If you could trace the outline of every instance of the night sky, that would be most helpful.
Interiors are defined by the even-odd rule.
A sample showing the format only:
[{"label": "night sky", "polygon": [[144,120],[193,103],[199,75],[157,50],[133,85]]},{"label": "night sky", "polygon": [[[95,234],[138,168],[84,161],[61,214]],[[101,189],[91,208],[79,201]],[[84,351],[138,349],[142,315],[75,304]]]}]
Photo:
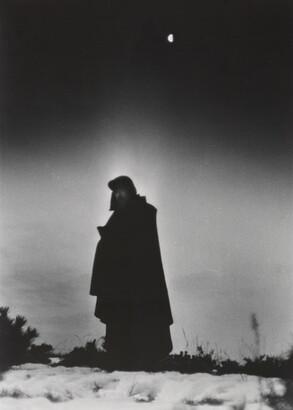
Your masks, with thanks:
[{"label": "night sky", "polygon": [[[110,193],[106,182],[124,173],[133,179],[139,193],[158,209],[158,227],[162,256],[174,320],[172,331],[175,352],[187,346],[191,352],[196,340],[207,342],[237,357],[248,353],[247,346],[253,339],[249,325],[250,313],[256,313],[260,323],[263,352],[279,353],[292,344],[293,320],[292,307],[293,285],[293,189],[292,94],[292,23],[292,8],[289,1],[249,0],[162,1],[6,0],[1,5],[0,51],[1,111],[1,304],[10,305],[12,313],[25,315],[31,325],[37,327],[43,340],[65,350],[90,337],[101,337],[105,328],[93,315],[95,299],[88,294],[94,253],[98,237],[96,226],[105,224],[109,216]],[[175,35],[173,44],[166,41],[169,33]]]}]

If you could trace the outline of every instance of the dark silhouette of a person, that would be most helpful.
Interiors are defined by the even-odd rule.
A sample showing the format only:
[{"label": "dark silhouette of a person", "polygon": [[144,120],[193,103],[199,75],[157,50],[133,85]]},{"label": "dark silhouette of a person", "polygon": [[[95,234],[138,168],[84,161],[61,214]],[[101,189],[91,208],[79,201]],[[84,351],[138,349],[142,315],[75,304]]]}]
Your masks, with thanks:
[{"label": "dark silhouette of a person", "polygon": [[97,297],[95,316],[106,324],[105,346],[114,368],[134,369],[151,367],[167,356],[172,349],[172,342],[170,332],[170,326],[173,321],[161,257],[156,220],[157,209],[146,201],[146,197],[138,194],[132,180],[126,176],[120,176],[108,182],[108,186],[112,191],[110,210],[114,211],[105,225],[97,227],[101,237],[97,245],[94,261],[90,289],[90,294]]}]

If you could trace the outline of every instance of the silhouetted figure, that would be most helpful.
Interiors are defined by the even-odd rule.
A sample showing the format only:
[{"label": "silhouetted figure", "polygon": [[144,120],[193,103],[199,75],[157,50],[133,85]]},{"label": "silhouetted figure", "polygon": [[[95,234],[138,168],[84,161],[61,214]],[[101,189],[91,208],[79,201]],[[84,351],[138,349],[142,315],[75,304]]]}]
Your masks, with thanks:
[{"label": "silhouetted figure", "polygon": [[132,369],[150,367],[159,360],[165,358],[172,349],[172,342],[169,327],[173,321],[161,258],[157,229],[156,218],[157,209],[146,201],[146,197],[138,195],[131,179],[125,176],[120,176],[109,182],[108,186],[112,191],[110,210],[114,211],[105,226],[98,227],[101,238],[97,246],[94,262],[90,290],[90,294],[97,296],[95,314],[106,326],[105,347],[115,367]]}]

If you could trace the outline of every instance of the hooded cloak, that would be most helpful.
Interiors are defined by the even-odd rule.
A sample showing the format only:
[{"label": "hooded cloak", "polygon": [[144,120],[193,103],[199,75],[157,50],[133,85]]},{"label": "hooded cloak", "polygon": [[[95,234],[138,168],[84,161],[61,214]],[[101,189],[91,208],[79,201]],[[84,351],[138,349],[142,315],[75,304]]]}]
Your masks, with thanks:
[{"label": "hooded cloak", "polygon": [[101,238],[97,245],[94,261],[90,289],[90,294],[97,296],[95,315],[104,323],[121,320],[142,320],[153,319],[171,325],[173,321],[165,278],[163,269],[156,222],[157,209],[146,201],[146,197],[136,194],[124,210],[114,211],[105,226],[99,226],[98,230]]},{"label": "hooded cloak", "polygon": [[169,326],[173,323],[173,320],[165,277],[162,262],[156,221],[157,209],[146,201],[146,197],[138,195],[135,190],[132,194],[127,206],[122,209],[117,208],[113,194],[110,208],[114,210],[105,226],[97,226],[101,238],[97,245],[94,260],[89,294],[97,297],[95,312],[95,316],[106,324],[106,333],[105,344],[106,350],[119,357],[132,362],[136,360],[149,360],[166,356],[172,349],[172,343]]}]

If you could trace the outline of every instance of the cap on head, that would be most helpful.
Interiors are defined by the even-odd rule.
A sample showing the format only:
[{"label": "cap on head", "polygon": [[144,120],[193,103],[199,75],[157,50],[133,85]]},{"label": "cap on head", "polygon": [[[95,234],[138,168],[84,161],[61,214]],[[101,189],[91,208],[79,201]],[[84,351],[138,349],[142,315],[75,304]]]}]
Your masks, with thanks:
[{"label": "cap on head", "polygon": [[131,193],[135,195],[137,192],[134,184],[130,177],[122,175],[123,176],[119,176],[114,179],[110,181],[109,180],[108,186],[112,191],[119,188],[123,188],[128,190]]}]

